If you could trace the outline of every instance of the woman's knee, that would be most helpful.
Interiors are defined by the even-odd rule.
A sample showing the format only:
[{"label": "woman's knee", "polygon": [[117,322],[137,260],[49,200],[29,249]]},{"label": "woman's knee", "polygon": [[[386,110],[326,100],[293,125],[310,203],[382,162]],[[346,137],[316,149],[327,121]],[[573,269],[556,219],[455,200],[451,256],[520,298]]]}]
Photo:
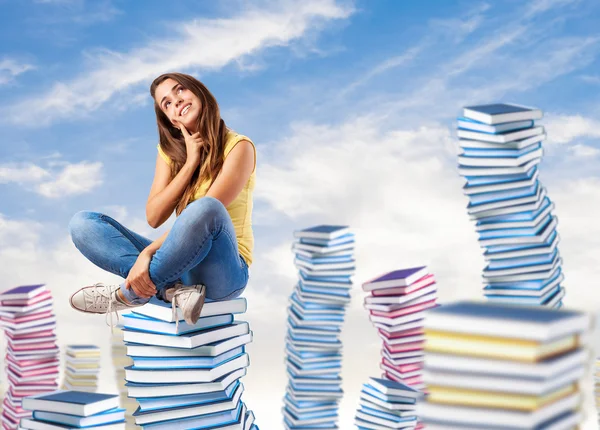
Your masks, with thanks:
[{"label": "woman's knee", "polygon": [[189,204],[185,210],[190,218],[197,220],[202,219],[208,221],[214,220],[228,216],[228,213],[222,202],[215,198],[211,197],[205,196]]},{"label": "woman's knee", "polygon": [[68,226],[69,232],[74,243],[78,244],[77,243],[83,240],[87,237],[89,237],[90,229],[94,227],[101,218],[102,214],[96,212],[86,211],[80,211],[75,214],[71,219]]}]

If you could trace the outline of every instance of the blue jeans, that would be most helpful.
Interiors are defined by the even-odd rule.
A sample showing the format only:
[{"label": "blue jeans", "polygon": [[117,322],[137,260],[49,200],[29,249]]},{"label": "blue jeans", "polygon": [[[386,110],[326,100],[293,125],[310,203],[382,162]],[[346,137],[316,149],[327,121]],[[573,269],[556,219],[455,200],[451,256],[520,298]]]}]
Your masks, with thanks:
[{"label": "blue jeans", "polygon": [[[239,253],[234,227],[227,211],[220,201],[211,197],[203,197],[189,204],[178,217],[162,245],[153,256],[149,266],[149,275],[156,287],[158,299],[164,300],[164,291],[178,281],[186,285],[205,284],[207,300],[224,300],[236,298],[245,290],[249,275],[247,264]],[[84,256],[98,267],[117,275],[126,278],[142,250],[150,245],[152,241],[126,228],[112,218],[96,212],[82,211],[75,214],[69,224],[70,234],[75,245]],[[144,304],[150,299],[137,297],[132,288],[122,288],[123,295],[131,304]]]}]

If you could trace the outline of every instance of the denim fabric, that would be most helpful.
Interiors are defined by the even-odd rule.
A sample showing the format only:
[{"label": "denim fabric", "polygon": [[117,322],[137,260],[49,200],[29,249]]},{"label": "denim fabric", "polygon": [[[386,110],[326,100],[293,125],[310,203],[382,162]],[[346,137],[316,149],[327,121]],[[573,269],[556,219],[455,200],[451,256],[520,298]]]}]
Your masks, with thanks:
[{"label": "denim fabric", "polygon": [[[152,258],[149,268],[150,277],[157,289],[157,297],[164,300],[164,291],[178,281],[186,285],[202,284],[206,286],[206,299],[211,300],[222,300],[235,298],[241,294],[245,288],[249,277],[248,266],[239,253],[235,230],[227,210],[219,200],[211,197],[203,197],[189,204],[177,218],[165,241]],[[112,218],[97,212],[82,211],[75,214],[68,225],[73,242],[83,255],[100,268],[125,278],[134,264],[141,251],[149,245],[152,241],[126,228]],[[148,299],[138,297],[132,289],[121,289],[128,302],[136,304],[145,303]]]}]

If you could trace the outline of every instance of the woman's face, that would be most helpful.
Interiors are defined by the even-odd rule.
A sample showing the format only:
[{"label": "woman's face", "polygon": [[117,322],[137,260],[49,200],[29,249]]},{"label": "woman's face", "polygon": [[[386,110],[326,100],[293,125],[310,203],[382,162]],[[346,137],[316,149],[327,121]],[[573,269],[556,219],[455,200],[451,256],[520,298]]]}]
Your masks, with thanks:
[{"label": "woman's face", "polygon": [[155,101],[166,115],[174,126],[178,128],[180,123],[184,125],[187,130],[191,132],[196,132],[195,127],[196,127],[198,115],[200,114],[201,104],[199,99],[196,95],[173,79],[169,78],[157,86],[155,93]]}]

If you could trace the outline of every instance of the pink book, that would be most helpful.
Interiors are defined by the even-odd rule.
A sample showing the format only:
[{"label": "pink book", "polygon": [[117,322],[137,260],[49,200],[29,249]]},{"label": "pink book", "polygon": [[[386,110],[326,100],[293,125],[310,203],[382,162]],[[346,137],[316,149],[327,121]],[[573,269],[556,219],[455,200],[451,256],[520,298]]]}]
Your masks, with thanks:
[{"label": "pink book", "polygon": [[39,369],[23,372],[18,372],[11,368],[12,373],[13,373],[17,376],[22,378],[26,378],[34,376],[40,376],[49,375],[54,377],[58,375],[59,371],[58,367],[52,367],[48,368]]},{"label": "pink book", "polygon": [[401,365],[397,366],[395,365],[385,358],[382,358],[382,363],[396,370],[400,373],[408,373],[416,371],[422,369],[422,363]]},{"label": "pink book", "polygon": [[31,314],[27,314],[13,318],[1,317],[0,320],[10,323],[14,324],[18,324],[26,322],[33,321],[53,316],[53,310],[49,310],[45,311]]},{"label": "pink book", "polygon": [[54,356],[52,357],[45,357],[41,359],[25,360],[17,360],[13,357],[8,354],[6,356],[6,360],[11,362],[18,366],[23,367],[33,366],[45,364],[56,361],[58,359]]},{"label": "pink book", "polygon": [[435,284],[434,274],[429,274],[410,285],[406,286],[395,287],[375,290],[371,292],[373,296],[384,296],[401,295],[408,294],[417,290],[424,287]]},{"label": "pink book", "polygon": [[371,315],[390,318],[394,318],[418,312],[431,308],[436,306],[436,299],[430,301],[406,307],[405,308],[390,312],[371,310],[370,313]]},{"label": "pink book", "polygon": [[15,345],[11,345],[11,349],[14,351],[39,351],[49,349],[49,350],[57,348],[55,342],[46,342],[44,343],[33,344]]},{"label": "pink book", "polygon": [[51,336],[55,335],[53,329],[42,331],[35,333],[29,333],[21,335],[12,335],[11,333],[7,332],[6,334],[8,338],[14,340],[27,339],[31,339],[41,337]]},{"label": "pink book", "polygon": [[394,339],[403,337],[416,335],[420,335],[424,334],[424,330],[421,326],[420,328],[409,329],[409,330],[390,333],[384,331],[380,329],[378,329],[378,330],[381,336],[387,339]]},{"label": "pink book", "polygon": [[46,291],[36,296],[28,299],[7,299],[9,300],[4,299],[0,301],[2,306],[27,306],[41,302],[48,299],[52,297],[51,293],[50,291]]},{"label": "pink book", "polygon": [[384,344],[385,349],[389,352],[393,354],[393,353],[410,351],[421,350],[424,348],[425,342],[421,341],[422,342],[416,342],[396,345],[392,345]]},{"label": "pink book", "polygon": [[419,376],[417,376],[409,378],[399,378],[395,376],[388,372],[385,372],[384,376],[388,379],[392,380],[396,382],[403,383],[410,386],[419,386],[423,384],[422,382],[422,378]]}]

